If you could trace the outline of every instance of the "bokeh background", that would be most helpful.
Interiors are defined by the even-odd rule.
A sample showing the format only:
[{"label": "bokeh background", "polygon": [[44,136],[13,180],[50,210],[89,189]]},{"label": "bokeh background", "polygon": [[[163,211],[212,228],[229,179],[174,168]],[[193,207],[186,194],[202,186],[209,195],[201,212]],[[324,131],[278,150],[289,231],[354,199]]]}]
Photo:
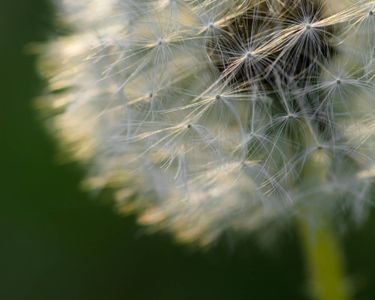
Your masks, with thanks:
[{"label": "bokeh background", "polygon": [[[28,51],[30,43],[46,41],[58,32],[53,23],[53,9],[47,0],[0,0],[0,210],[0,300],[37,300],[123,300],[260,299],[307,299],[306,277],[298,240],[293,229],[285,230],[281,237],[271,245],[264,246],[254,237],[235,239],[226,236],[212,248],[204,251],[178,245],[169,236],[161,234],[147,235],[144,230],[136,225],[133,217],[118,216],[108,201],[108,195],[89,195],[80,189],[79,184],[84,175],[84,170],[74,163],[59,163],[57,146],[47,132],[41,116],[35,108],[35,98],[42,93],[44,83],[38,75],[35,65],[36,57]],[[363,227],[351,229],[342,241],[347,261],[348,274],[355,293],[355,299],[366,300],[375,300],[375,217],[370,217]]]}]

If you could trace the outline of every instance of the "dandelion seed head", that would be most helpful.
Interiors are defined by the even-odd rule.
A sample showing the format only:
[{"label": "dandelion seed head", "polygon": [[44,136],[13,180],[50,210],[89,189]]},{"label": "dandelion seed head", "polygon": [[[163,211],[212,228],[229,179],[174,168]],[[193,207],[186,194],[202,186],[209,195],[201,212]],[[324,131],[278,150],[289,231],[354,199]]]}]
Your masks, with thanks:
[{"label": "dandelion seed head", "polygon": [[370,202],[368,192],[375,174],[375,90],[375,29],[373,21],[374,1],[271,0],[263,1],[223,0],[136,0],[86,1],[56,0],[60,17],[71,30],[64,36],[57,37],[44,46],[39,69],[48,81],[48,89],[42,103],[52,111],[50,120],[55,134],[74,158],[85,162],[89,169],[85,187],[96,190],[111,188],[120,212],[137,214],[141,224],[173,233],[180,241],[209,245],[225,231],[253,232],[277,222],[287,221],[296,216],[309,218],[316,213],[333,214],[338,221],[345,218],[348,210],[356,221],[363,219]]}]

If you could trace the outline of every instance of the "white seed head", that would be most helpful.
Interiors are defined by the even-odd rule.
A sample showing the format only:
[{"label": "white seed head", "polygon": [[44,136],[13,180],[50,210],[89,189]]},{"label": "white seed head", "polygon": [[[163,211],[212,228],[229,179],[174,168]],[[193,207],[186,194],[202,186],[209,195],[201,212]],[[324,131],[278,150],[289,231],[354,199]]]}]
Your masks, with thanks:
[{"label": "white seed head", "polygon": [[369,202],[368,190],[375,172],[375,19],[373,15],[375,1],[295,0],[89,0],[58,0],[57,4],[61,18],[70,28],[69,33],[54,39],[45,46],[41,61],[41,71],[49,81],[49,92],[44,98],[44,104],[55,111],[52,118],[55,133],[76,158],[89,164],[90,170],[86,185],[93,189],[112,187],[119,210],[126,213],[137,212],[140,223],[172,232],[181,240],[209,244],[225,230],[253,231],[273,222],[295,216],[309,218],[311,210],[339,217],[341,211],[348,212],[356,219],[362,217]]}]

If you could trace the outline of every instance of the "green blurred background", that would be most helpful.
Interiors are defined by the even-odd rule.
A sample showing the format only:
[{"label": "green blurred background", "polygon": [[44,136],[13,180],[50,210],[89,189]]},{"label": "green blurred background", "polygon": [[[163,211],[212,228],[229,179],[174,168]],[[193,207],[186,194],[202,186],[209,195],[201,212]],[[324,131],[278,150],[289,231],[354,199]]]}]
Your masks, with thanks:
[{"label": "green blurred background", "polygon": [[[39,299],[71,300],[122,299],[136,300],[224,299],[306,299],[306,278],[298,241],[293,231],[287,232],[272,246],[265,249],[251,237],[233,243],[230,238],[223,238],[214,248],[202,252],[178,245],[168,236],[160,234],[148,235],[134,223],[134,218],[119,216],[105,200],[105,196],[93,197],[80,190],[79,183],[85,173],[75,164],[60,165],[57,159],[58,149],[47,133],[33,105],[33,100],[42,92],[43,84],[35,69],[35,57],[27,53],[26,46],[35,41],[43,41],[56,34],[56,30],[53,26],[53,11],[47,0],[1,0],[0,5],[0,164],[1,169],[0,178],[0,300]],[[343,241],[349,277],[355,291],[355,299],[375,300],[375,218],[373,217],[360,229],[352,229]]]}]

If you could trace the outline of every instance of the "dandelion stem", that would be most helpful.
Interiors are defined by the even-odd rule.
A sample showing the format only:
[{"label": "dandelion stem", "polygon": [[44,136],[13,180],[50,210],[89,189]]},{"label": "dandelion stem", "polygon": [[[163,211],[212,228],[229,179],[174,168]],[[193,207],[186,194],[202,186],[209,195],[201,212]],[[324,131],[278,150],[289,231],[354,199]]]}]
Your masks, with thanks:
[{"label": "dandelion stem", "polygon": [[310,281],[313,298],[317,300],[349,300],[350,298],[345,280],[343,258],[340,248],[339,242],[336,238],[332,229],[327,221],[312,225],[303,220],[300,219],[298,225],[306,262],[306,267],[310,277]]}]

